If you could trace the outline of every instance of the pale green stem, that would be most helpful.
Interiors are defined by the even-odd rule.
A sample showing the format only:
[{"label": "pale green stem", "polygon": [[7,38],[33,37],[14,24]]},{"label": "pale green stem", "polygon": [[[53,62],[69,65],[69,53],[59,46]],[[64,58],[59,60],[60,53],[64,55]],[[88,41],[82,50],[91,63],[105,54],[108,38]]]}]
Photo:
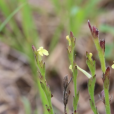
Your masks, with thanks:
[{"label": "pale green stem", "polygon": [[98,52],[99,57],[101,65],[102,72],[105,73],[106,68],[105,65],[105,60],[104,53],[103,53],[99,43],[99,39],[97,38],[98,39],[94,39],[95,45]]},{"label": "pale green stem", "polygon": [[[95,45],[97,49],[100,61],[101,65],[102,72],[105,74],[106,69],[105,60],[105,56],[103,55],[105,55],[102,50],[99,43],[99,39],[97,38],[98,39],[94,39]],[[104,87],[105,100],[106,114],[111,114],[110,109],[109,95],[109,89],[108,89]]]},{"label": "pale green stem", "polygon": [[74,87],[75,97],[77,94],[77,77],[75,75],[73,78]]},{"label": "pale green stem", "polygon": [[104,87],[105,100],[105,105],[106,109],[104,110],[106,110],[106,114],[111,114],[110,107],[109,97],[109,93],[108,89],[107,89]]}]

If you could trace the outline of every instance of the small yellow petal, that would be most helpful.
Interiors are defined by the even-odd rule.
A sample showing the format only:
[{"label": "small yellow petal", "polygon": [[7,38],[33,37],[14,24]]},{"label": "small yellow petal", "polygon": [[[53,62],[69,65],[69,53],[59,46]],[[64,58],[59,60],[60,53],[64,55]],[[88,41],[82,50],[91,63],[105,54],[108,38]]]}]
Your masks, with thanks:
[{"label": "small yellow petal", "polygon": [[73,71],[72,66],[71,64],[69,67],[69,68],[72,72]]},{"label": "small yellow petal", "polygon": [[41,51],[43,48],[44,47],[38,47],[40,48],[36,50],[38,51]]},{"label": "small yellow petal", "polygon": [[91,58],[93,54],[91,53],[89,53],[89,54]]},{"label": "small yellow petal", "polygon": [[94,54],[90,53],[89,54],[89,60],[92,61],[92,55]]},{"label": "small yellow petal", "polygon": [[70,64],[69,69],[72,69],[72,65],[71,66]]},{"label": "small yellow petal", "polygon": [[114,68],[114,64],[110,67],[112,67],[113,70]]},{"label": "small yellow petal", "polygon": [[45,56],[49,55],[48,51],[43,48],[44,47],[39,47],[39,49],[37,51],[40,56],[47,55]]},{"label": "small yellow petal", "polygon": [[49,55],[48,51],[44,49],[43,50],[43,54],[47,56]]},{"label": "small yellow petal", "polygon": [[39,55],[43,56],[43,53],[39,51],[39,53],[38,51]]},{"label": "small yellow petal", "polygon": [[68,35],[66,37],[67,41],[68,39],[69,45],[70,46],[71,45],[71,41]]},{"label": "small yellow petal", "polygon": [[69,35],[67,35],[66,37],[67,41],[69,39]]}]

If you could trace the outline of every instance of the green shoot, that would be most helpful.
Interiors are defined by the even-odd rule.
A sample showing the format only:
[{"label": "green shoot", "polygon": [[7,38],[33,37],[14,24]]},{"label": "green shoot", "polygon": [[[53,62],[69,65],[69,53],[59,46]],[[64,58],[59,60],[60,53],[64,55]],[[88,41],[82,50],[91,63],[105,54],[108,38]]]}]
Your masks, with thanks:
[{"label": "green shoot", "polygon": [[90,70],[92,76],[89,80],[88,85],[88,89],[90,97],[90,104],[92,111],[93,109],[94,114],[99,114],[96,107],[95,106],[94,93],[95,86],[96,78],[95,71],[96,69],[95,60],[92,59],[92,53],[90,53],[86,52],[86,62]]},{"label": "green shoot", "polygon": [[79,92],[77,90],[77,67],[75,63],[74,62],[74,50],[76,38],[75,39],[72,32],[70,32],[70,36],[66,36],[67,41],[68,39],[68,44],[69,44],[67,49],[68,53],[68,55],[70,62],[71,65],[70,66],[71,71],[73,72],[73,76],[74,90],[73,106],[73,110],[74,114],[75,114],[76,110],[77,110],[77,106],[79,98]]},{"label": "green shoot", "polygon": [[47,101],[45,101],[46,105],[45,103],[48,112],[50,113],[48,114],[54,114],[51,101],[52,94],[51,93],[49,86],[46,81],[45,74],[45,63],[43,61],[42,56],[44,55],[48,56],[49,54],[47,50],[46,50],[42,47],[40,47],[37,51],[36,49],[33,45],[32,48],[34,52],[36,61],[38,68],[39,75],[40,85],[42,89],[43,90],[45,95],[46,95]]},{"label": "green shoot", "polygon": [[93,26],[93,28],[91,25],[89,21],[88,20],[88,25],[90,29],[93,39],[95,45],[98,52],[99,60],[100,58],[101,67],[103,74],[103,83],[104,81],[103,85],[105,98],[105,102],[106,114],[111,114],[110,110],[110,106],[109,93],[109,79],[110,71],[110,67],[107,67],[106,69],[105,60],[105,40],[99,40],[99,32],[97,28]]}]

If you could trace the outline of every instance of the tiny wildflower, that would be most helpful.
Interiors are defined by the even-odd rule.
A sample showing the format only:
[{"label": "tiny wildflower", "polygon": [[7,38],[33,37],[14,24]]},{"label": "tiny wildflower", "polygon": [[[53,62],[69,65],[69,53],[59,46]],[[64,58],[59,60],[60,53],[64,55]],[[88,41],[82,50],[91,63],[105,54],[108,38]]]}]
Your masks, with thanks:
[{"label": "tiny wildflower", "polygon": [[92,58],[92,53],[89,53],[89,59],[91,62]]},{"label": "tiny wildflower", "polygon": [[49,54],[47,50],[46,50],[42,47],[40,47],[37,51],[39,55],[43,56],[44,55],[48,56]]},{"label": "tiny wildflower", "polygon": [[71,45],[71,41],[69,37],[70,36],[66,36],[67,41],[68,39],[69,47]]},{"label": "tiny wildflower", "polygon": [[113,63],[111,67],[112,67],[113,70],[114,68],[114,60]]},{"label": "tiny wildflower", "polygon": [[70,65],[69,68],[73,73],[72,65]]}]

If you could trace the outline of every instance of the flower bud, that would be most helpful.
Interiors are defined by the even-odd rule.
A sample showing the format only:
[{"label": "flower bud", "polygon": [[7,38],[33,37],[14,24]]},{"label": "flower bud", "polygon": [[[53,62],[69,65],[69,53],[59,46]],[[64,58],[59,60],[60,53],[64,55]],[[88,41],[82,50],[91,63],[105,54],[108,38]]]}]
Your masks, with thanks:
[{"label": "flower bud", "polygon": [[32,49],[35,53],[36,49],[34,45],[33,46],[32,44]]},{"label": "flower bud", "polygon": [[100,40],[100,46],[103,50],[105,53],[105,40],[103,39],[104,40]]},{"label": "flower bud", "polygon": [[113,63],[111,67],[112,67],[113,70],[114,68],[114,60]]},{"label": "flower bud", "polygon": [[91,33],[94,38],[98,38],[99,34],[99,32],[97,28],[93,26],[93,28],[91,25],[89,19],[88,21],[88,25],[90,29]]},{"label": "flower bud", "polygon": [[104,88],[109,89],[109,79],[110,71],[110,67],[107,67],[104,75],[103,74],[103,78]]},{"label": "flower bud", "polygon": [[90,30],[92,34],[92,29],[89,19],[88,21],[88,25],[90,29]]},{"label": "flower bud", "polygon": [[74,114],[76,114],[77,111],[75,109]]},{"label": "flower bud", "polygon": [[109,80],[110,71],[110,67],[107,67],[106,69],[105,76],[109,77],[108,78]]},{"label": "flower bud", "polygon": [[74,37],[73,32],[70,31],[70,38],[73,38]]},{"label": "flower bud", "polygon": [[92,53],[88,53],[86,50],[86,58],[90,61],[92,61],[92,58],[93,54]]}]

